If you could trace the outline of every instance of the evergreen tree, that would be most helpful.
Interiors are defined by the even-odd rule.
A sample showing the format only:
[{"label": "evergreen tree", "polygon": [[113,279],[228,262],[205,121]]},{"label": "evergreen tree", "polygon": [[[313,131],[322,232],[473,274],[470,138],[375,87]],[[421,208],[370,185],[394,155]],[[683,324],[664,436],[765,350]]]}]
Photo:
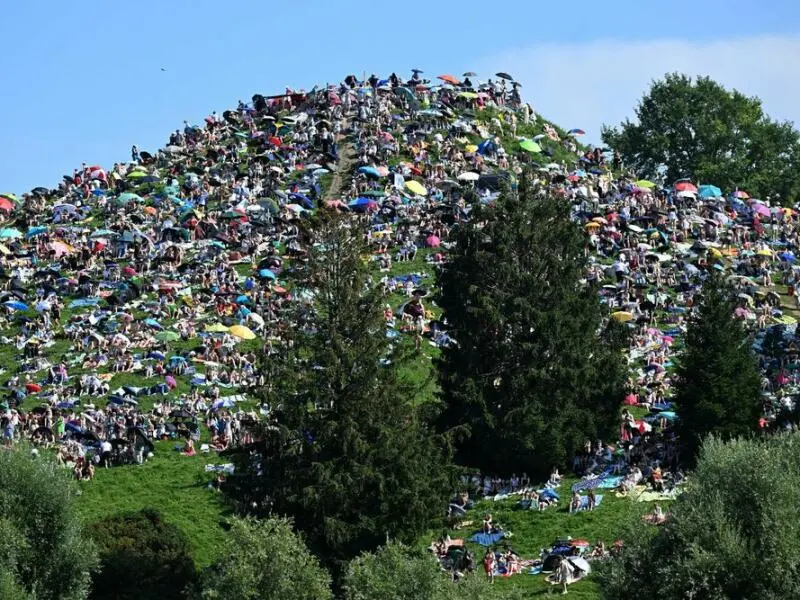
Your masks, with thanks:
[{"label": "evergreen tree", "polygon": [[311,548],[339,576],[345,562],[384,543],[388,536],[410,542],[442,514],[448,492],[452,490],[449,462],[444,446],[428,427],[421,409],[414,406],[414,387],[398,372],[407,358],[401,349],[391,347],[382,315],[383,292],[371,279],[362,230],[350,230],[346,221],[335,218],[318,226],[317,240],[298,276],[309,302],[296,304],[302,328],[293,332],[286,351],[275,359],[270,371],[275,379],[274,420],[245,462],[243,475],[233,478],[229,490],[246,504],[251,513],[268,512],[291,516]]},{"label": "evergreen tree", "polygon": [[704,284],[699,304],[689,323],[686,339],[686,347],[678,359],[677,380],[675,399],[680,415],[678,428],[687,462],[692,462],[705,436],[712,433],[721,438],[726,439],[755,432],[762,409],[760,393],[760,376],[747,334],[741,323],[733,317],[735,306],[731,291],[726,286],[720,275],[713,275]]},{"label": "evergreen tree", "polygon": [[599,439],[612,433],[625,380],[621,337],[616,328],[602,330],[601,306],[595,289],[582,282],[586,266],[584,235],[579,225],[570,219],[570,205],[563,200],[540,195],[523,176],[518,191],[505,191],[493,206],[475,208],[470,222],[455,233],[456,243],[451,262],[442,270],[439,303],[457,344],[444,350],[439,365],[444,407],[439,423],[442,430],[450,433],[459,463],[495,472],[525,471],[541,476],[554,465],[564,466],[587,439]]}]

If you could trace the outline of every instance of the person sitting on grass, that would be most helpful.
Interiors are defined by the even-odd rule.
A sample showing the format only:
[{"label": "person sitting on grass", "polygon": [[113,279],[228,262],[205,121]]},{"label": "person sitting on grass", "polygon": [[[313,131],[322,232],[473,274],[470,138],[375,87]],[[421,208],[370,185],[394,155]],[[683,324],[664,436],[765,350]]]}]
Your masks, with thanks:
[{"label": "person sitting on grass", "polygon": [[571,513],[578,512],[581,507],[581,498],[578,492],[574,492],[571,499],[569,507],[569,512]]}]

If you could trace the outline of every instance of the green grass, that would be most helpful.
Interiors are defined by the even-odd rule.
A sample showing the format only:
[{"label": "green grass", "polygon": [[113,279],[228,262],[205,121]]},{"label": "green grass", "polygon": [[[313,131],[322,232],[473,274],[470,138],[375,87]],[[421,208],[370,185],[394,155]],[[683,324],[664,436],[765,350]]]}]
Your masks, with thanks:
[{"label": "green grass", "polygon": [[[599,540],[603,540],[608,550],[629,523],[641,522],[641,517],[653,507],[653,503],[637,502],[630,497],[618,498],[612,490],[597,490],[604,497],[596,511],[569,514],[568,507],[571,486],[576,480],[570,479],[564,481],[558,491],[561,497],[557,507],[550,507],[544,512],[515,509],[516,501],[520,498],[498,501],[485,500],[477,503],[463,519],[472,521],[472,526],[448,530],[450,537],[467,539],[479,528],[486,513],[491,513],[493,520],[513,535],[509,538],[501,540],[496,547],[509,547],[524,559],[538,558],[543,548],[549,548],[554,540],[570,536],[574,539],[586,539],[593,545]],[[499,590],[517,588],[522,589],[532,597],[545,596],[560,591],[545,581],[545,575],[518,574],[507,578],[497,578],[494,584]],[[600,596],[598,581],[593,574],[585,579],[570,586],[569,598],[597,600]],[[480,562],[486,548],[468,541],[467,546],[474,552],[480,576],[484,573]],[[419,542],[419,548],[426,547],[440,535],[442,531],[432,531]]]},{"label": "green grass", "polygon": [[218,554],[221,538],[226,534],[220,525],[229,513],[219,493],[207,488],[214,475],[204,472],[204,464],[220,462],[215,453],[187,457],[172,448],[180,442],[156,442],[155,457],[140,466],[123,466],[97,470],[95,478],[92,482],[80,482],[81,495],[78,502],[79,513],[84,522],[89,523],[109,515],[146,508],[155,508],[161,512],[166,521],[179,527],[188,537],[196,564],[201,567],[211,564]]}]

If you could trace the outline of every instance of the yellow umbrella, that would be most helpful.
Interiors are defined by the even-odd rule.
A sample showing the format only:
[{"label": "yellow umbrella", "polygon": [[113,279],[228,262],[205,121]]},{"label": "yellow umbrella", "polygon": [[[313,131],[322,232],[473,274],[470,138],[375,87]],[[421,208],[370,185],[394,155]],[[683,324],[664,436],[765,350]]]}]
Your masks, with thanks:
[{"label": "yellow umbrella", "polygon": [[410,180],[405,182],[405,186],[413,193],[422,196],[426,196],[428,192],[425,187],[415,180]]},{"label": "yellow umbrella", "polygon": [[648,180],[639,180],[633,183],[636,187],[650,189],[657,187],[655,183]]},{"label": "yellow umbrella", "polygon": [[722,253],[719,249],[715,248],[710,248],[709,251],[715,258],[721,258],[723,257]]},{"label": "yellow umbrella", "polygon": [[585,225],[586,230],[587,229],[592,229],[601,228],[601,226],[599,223],[595,222],[590,222]]},{"label": "yellow umbrella", "polygon": [[756,254],[760,256],[770,257],[774,256],[771,250],[767,249],[760,249]]},{"label": "yellow umbrella", "polygon": [[234,325],[229,328],[228,333],[234,336],[244,340],[252,340],[257,337],[255,333],[247,327],[240,325]]},{"label": "yellow umbrella", "polygon": [[216,323],[212,325],[206,326],[205,331],[215,333],[224,333],[229,331],[229,328],[219,323]]},{"label": "yellow umbrella", "polygon": [[466,145],[465,150],[468,153],[473,153],[477,151],[478,150],[478,146],[474,144],[470,144]]},{"label": "yellow umbrella", "polygon": [[633,320],[633,313],[626,311],[618,311],[611,314],[611,317],[620,322],[627,322]]}]

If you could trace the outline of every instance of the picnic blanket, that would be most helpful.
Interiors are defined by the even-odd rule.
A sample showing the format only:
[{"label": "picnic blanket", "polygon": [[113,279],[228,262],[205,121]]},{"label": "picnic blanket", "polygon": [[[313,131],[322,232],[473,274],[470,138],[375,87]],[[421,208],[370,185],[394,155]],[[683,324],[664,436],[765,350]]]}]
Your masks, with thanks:
[{"label": "picnic blanket", "polygon": [[[589,500],[588,496],[580,496],[580,506],[578,511],[588,510],[589,504]],[[599,494],[595,496],[595,507],[599,507],[603,499],[603,495]]]},{"label": "picnic blanket", "polygon": [[488,547],[496,543],[501,539],[505,537],[505,533],[503,532],[490,533],[478,532],[468,539],[470,541],[476,543],[482,546]]},{"label": "picnic blanket", "polygon": [[609,474],[604,474],[597,477],[584,479],[578,482],[572,486],[572,491],[577,492],[596,489],[613,489],[619,486],[623,479],[623,476],[613,476]]}]

